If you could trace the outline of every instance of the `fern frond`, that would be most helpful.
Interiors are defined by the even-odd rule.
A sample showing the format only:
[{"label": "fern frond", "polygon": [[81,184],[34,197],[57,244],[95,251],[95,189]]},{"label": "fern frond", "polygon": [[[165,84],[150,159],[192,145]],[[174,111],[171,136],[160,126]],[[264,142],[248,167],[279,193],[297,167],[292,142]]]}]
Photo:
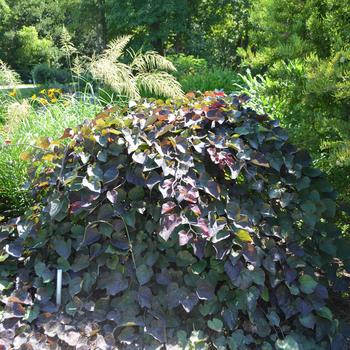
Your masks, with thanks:
[{"label": "fern frond", "polygon": [[157,70],[176,71],[174,64],[166,58],[154,51],[149,51],[143,54],[139,52],[135,55],[131,64],[131,67],[141,73],[146,72]]},{"label": "fern frond", "polygon": [[0,61],[0,84],[4,85],[8,85],[15,86],[21,83],[20,75],[12,69],[6,63],[1,60]]},{"label": "fern frond", "polygon": [[102,55],[112,61],[116,61],[123,55],[125,47],[129,42],[132,36],[130,35],[126,35],[111,41],[107,46],[107,48]]},{"label": "fern frond", "polygon": [[168,96],[174,98],[178,98],[183,96],[184,92],[182,91],[180,83],[170,74],[166,72],[161,71],[159,72],[149,72],[141,73],[136,76],[137,85],[138,85],[140,89],[144,89],[150,92],[160,96]]}]

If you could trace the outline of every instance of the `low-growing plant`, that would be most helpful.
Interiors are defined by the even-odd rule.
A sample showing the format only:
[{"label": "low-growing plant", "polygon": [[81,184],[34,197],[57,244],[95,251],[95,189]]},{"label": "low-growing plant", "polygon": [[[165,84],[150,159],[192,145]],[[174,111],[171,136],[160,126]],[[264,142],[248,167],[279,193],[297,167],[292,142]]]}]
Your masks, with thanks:
[{"label": "low-growing plant", "polygon": [[[0,234],[2,334],[1,343],[9,346],[23,342],[45,349],[50,344],[80,348],[159,349],[162,345],[174,349],[330,349],[344,349],[345,339],[338,322],[327,305],[327,283],[337,283],[333,259],[344,248],[337,238],[338,230],[331,222],[335,209],[335,193],[321,172],[312,167],[309,155],[288,142],[288,136],[275,120],[242,106],[242,97],[226,97],[223,93],[210,93],[196,97],[192,92],[182,101],[144,101],[130,104],[128,109],[112,108],[76,128],[66,129],[60,139],[41,138],[37,144],[42,150],[27,156],[33,165],[31,190],[36,203],[25,215],[4,225]],[[62,307],[59,313],[54,301],[56,268],[63,271]]]},{"label": "low-growing plant", "polygon": [[39,90],[38,95],[34,93],[31,97],[31,101],[35,104],[41,106],[45,105],[52,104],[59,102],[62,95],[62,89],[58,88],[50,88],[46,89],[43,89]]}]

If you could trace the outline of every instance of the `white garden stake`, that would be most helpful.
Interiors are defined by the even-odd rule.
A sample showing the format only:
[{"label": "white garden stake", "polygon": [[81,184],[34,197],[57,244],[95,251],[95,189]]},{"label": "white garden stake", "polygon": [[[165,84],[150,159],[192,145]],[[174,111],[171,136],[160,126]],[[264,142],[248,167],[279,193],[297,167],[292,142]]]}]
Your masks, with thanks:
[{"label": "white garden stake", "polygon": [[61,305],[62,289],[62,271],[63,270],[59,269],[57,271],[57,276],[56,293],[56,305],[59,306]]}]

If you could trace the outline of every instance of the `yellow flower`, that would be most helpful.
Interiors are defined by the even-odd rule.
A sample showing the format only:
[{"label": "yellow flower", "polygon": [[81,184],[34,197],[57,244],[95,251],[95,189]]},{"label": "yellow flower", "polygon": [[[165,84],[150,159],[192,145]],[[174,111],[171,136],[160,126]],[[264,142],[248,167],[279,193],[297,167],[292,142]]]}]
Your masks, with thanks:
[{"label": "yellow flower", "polygon": [[39,93],[41,94],[45,94],[46,93],[46,89],[42,89]]},{"label": "yellow flower", "polygon": [[51,102],[54,103],[55,103],[59,100],[57,98],[53,97],[52,99],[51,97]]},{"label": "yellow flower", "polygon": [[33,94],[31,97],[32,100],[36,100],[37,98],[36,94]]},{"label": "yellow flower", "polygon": [[12,90],[9,94],[9,96],[14,97],[18,94],[17,93],[15,90]]},{"label": "yellow flower", "polygon": [[57,89],[52,88],[48,90],[48,94],[54,94],[56,90]]},{"label": "yellow flower", "polygon": [[39,100],[41,104],[46,105],[48,104],[48,101],[44,98],[40,98]]}]

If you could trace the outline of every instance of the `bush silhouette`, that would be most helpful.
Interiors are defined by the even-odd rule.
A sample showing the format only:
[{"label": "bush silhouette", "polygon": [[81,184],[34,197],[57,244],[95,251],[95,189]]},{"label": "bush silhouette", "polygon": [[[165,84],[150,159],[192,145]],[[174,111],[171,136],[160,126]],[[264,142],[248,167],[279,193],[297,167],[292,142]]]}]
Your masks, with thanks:
[{"label": "bush silhouette", "polygon": [[[166,349],[315,349],[342,348],[345,339],[338,329],[338,323],[327,306],[328,295],[324,275],[336,243],[336,227],[330,222],[335,210],[335,194],[319,170],[312,168],[309,154],[288,143],[288,137],[275,120],[243,106],[244,97],[210,93],[197,96],[191,93],[182,101],[143,101],[124,110],[111,108],[75,129],[67,129],[60,140],[40,139],[38,145],[43,151],[33,153],[32,192],[38,203],[21,218],[13,220],[2,227],[1,243],[2,328],[2,342],[7,345],[22,342],[44,348],[53,342],[79,349],[107,348],[159,349],[166,345]],[[62,307],[58,310],[55,304],[55,269],[63,269]]]}]

